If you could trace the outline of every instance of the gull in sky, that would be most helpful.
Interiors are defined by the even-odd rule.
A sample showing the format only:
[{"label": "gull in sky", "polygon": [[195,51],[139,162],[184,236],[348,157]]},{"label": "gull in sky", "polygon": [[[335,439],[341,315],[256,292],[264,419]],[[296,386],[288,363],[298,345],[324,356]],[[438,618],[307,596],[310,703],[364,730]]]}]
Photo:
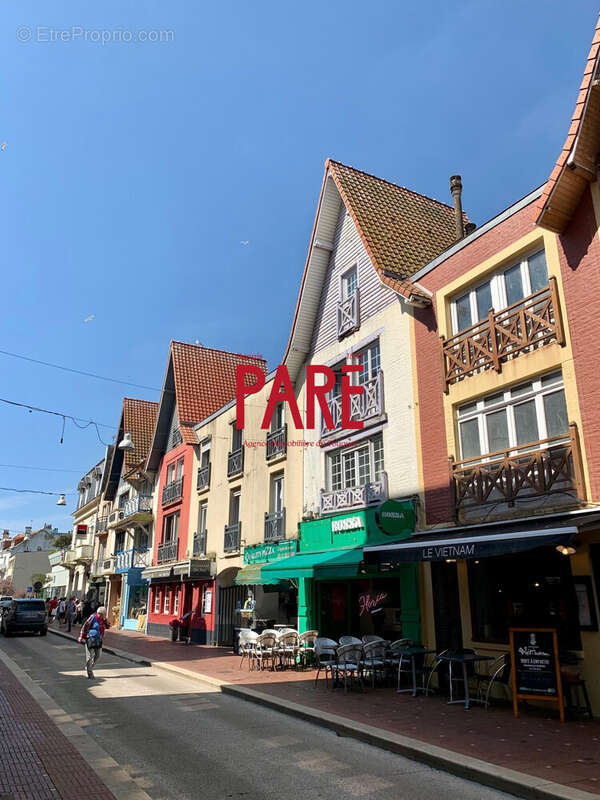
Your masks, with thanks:
[{"label": "gull in sky", "polygon": [[0,144],[0,150],[4,151],[7,145],[7,143],[8,142],[4,141]]},{"label": "gull in sky", "polygon": [[91,322],[95,317],[95,315],[93,314],[91,314],[88,316],[83,320],[85,324],[86,323]]},{"label": "gull in sky", "polygon": [[245,245],[244,246],[249,244],[249,240],[241,240],[240,243],[241,245]]}]

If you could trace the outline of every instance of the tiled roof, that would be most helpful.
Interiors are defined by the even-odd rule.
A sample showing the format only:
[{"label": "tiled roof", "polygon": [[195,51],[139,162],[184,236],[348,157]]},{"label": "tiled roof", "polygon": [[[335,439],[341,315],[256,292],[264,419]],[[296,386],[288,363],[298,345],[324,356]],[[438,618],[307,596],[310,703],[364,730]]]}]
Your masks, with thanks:
[{"label": "tiled roof", "polygon": [[598,79],[598,65],[600,58],[600,16],[599,16],[585,68],[568,134],[560,154],[540,198],[534,208],[534,219],[536,223],[556,232],[562,232],[572,217],[580,198],[588,183],[596,178],[596,156],[600,147],[600,87]]},{"label": "tiled roof", "polygon": [[[326,165],[355,224],[371,260],[384,283],[406,295],[421,295],[420,291],[410,283],[409,277],[456,241],[454,207],[330,159]],[[463,214],[465,224],[469,219]]]},{"label": "tiled roof", "polygon": [[137,466],[140,462],[145,461],[150,450],[158,412],[159,402],[148,401],[124,397],[123,402],[123,431],[131,434],[134,450],[124,451],[125,467],[125,473]]},{"label": "tiled roof", "polygon": [[180,342],[174,340],[171,344],[171,350],[177,407],[181,433],[185,444],[197,444],[193,427],[235,397],[235,369],[238,364],[255,364],[266,374],[266,361],[259,356],[246,355]]}]

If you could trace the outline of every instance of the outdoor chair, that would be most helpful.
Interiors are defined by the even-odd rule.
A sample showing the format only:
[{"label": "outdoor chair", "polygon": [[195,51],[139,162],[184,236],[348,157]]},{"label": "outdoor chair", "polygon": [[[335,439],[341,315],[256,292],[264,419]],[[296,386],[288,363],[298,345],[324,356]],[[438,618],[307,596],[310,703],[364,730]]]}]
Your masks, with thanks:
[{"label": "outdoor chair", "polygon": [[[425,696],[427,696],[429,692],[431,680],[438,667],[442,662],[441,660],[441,656],[446,655],[449,651],[448,647],[438,652],[435,657],[434,660],[429,669],[428,676],[425,689]],[[438,684],[439,687],[439,681]]]},{"label": "outdoor chair", "polygon": [[361,661],[362,671],[363,674],[369,673],[371,677],[371,685],[374,689],[377,675],[384,679],[386,671],[386,645],[383,639],[379,641],[372,641],[368,642],[363,645],[363,657]]},{"label": "outdoor chair", "polygon": [[348,678],[352,687],[355,676],[359,682],[362,690],[364,690],[362,675],[362,666],[363,652],[362,643],[358,644],[348,644],[338,647],[337,652],[337,665],[335,668],[335,674],[336,682],[339,682],[343,677],[344,685],[344,692],[347,692]]},{"label": "outdoor chair", "polygon": [[248,659],[249,669],[252,669],[255,656],[255,646],[259,635],[256,632],[249,629],[241,629],[239,636],[239,640],[238,649],[241,656],[240,663],[240,669],[241,669],[244,659]]},{"label": "outdoor chair", "polygon": [[[581,659],[574,653],[570,651],[566,651],[559,654],[560,664],[560,671],[566,709],[571,712],[577,714],[586,713],[590,719],[594,718],[585,680],[579,663]],[[583,705],[576,703],[576,693],[579,689]]]},{"label": "outdoor chair", "polygon": [[[487,710],[492,687],[496,683],[504,686],[510,698],[510,689],[509,685],[511,670],[511,660],[510,653],[506,653],[489,663],[489,672],[475,672],[473,676],[477,683],[477,691]],[[483,702],[483,695],[485,691],[485,699]]]},{"label": "outdoor chair", "polygon": [[341,637],[340,636],[339,645],[357,645],[362,646],[363,643],[362,640],[350,635],[346,635]]},{"label": "outdoor chair", "polygon": [[309,655],[314,664],[315,656],[315,643],[319,635],[317,630],[311,630],[300,634],[298,638],[298,656],[300,664],[305,667],[307,663]]},{"label": "outdoor chair", "polygon": [[275,659],[277,638],[275,632],[265,631],[258,636],[255,645],[255,657],[259,670],[264,669],[264,664],[270,661],[271,669],[274,669],[274,663]]},{"label": "outdoor chair", "polygon": [[[420,677],[421,681],[421,688],[425,690],[426,679],[430,678],[433,669],[433,665],[428,659],[427,654],[417,653],[411,656],[403,656],[401,650],[405,647],[422,647],[422,643],[414,642],[407,640],[397,640],[398,644],[394,642],[396,654],[394,663],[397,667],[397,691],[401,691],[401,687],[402,675],[407,676],[412,684],[413,676],[413,661],[414,663],[414,671],[415,685],[410,686],[414,692]],[[402,691],[411,691],[406,689]]]},{"label": "outdoor chair", "polygon": [[334,640],[322,637],[315,640],[315,658],[317,670],[314,685],[316,688],[319,675],[322,669],[325,673],[326,689],[328,686],[328,675],[334,676],[334,669],[337,664],[337,651],[338,643]]},{"label": "outdoor chair", "polygon": [[276,645],[275,652],[279,659],[280,665],[282,668],[293,665],[295,666],[298,649],[298,635],[296,631],[292,630],[281,634],[277,640]]},{"label": "outdoor chair", "polygon": [[371,634],[369,635],[364,635],[362,638],[362,643],[365,644],[372,642],[385,642],[384,638],[377,635]]}]

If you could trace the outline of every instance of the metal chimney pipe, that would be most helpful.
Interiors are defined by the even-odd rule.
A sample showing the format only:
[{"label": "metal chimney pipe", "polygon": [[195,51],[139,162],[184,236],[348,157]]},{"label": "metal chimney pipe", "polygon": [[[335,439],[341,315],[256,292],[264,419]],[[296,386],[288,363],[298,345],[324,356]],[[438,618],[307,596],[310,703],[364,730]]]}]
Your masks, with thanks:
[{"label": "metal chimney pipe", "polygon": [[450,178],[450,188],[453,199],[455,214],[455,220],[456,240],[458,241],[464,237],[464,232],[462,206],[462,183],[460,175],[452,175]]}]

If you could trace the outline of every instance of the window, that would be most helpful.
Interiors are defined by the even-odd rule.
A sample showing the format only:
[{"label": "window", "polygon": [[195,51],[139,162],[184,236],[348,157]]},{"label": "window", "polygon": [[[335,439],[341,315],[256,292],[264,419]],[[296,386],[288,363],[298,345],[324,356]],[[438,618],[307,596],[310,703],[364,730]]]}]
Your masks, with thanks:
[{"label": "window", "polygon": [[234,420],[231,426],[232,431],[231,450],[232,452],[236,452],[242,449],[242,435],[243,431],[237,428]]},{"label": "window", "polygon": [[281,472],[271,477],[271,491],[270,508],[271,512],[281,512],[284,507],[284,476]]},{"label": "window", "polygon": [[284,424],[284,407],[283,403],[278,403],[275,407],[271,422],[271,432],[277,431],[283,428]]},{"label": "window", "polygon": [[473,632],[473,640],[479,642],[508,643],[508,627],[551,627],[557,629],[560,648],[581,648],[575,595],[571,571],[570,559],[558,554],[551,546],[511,556],[500,556],[468,562],[469,589]]},{"label": "window", "polygon": [[118,502],[118,508],[122,510],[130,496],[130,492],[129,491],[125,491],[119,495]]},{"label": "window", "polygon": [[179,512],[166,516],[163,518],[163,533],[162,542],[164,543],[176,541],[178,536],[178,530],[180,513]]},{"label": "window", "polygon": [[172,463],[168,465],[167,469],[167,473],[166,484],[168,485],[174,482],[175,478],[175,463]]},{"label": "window", "polygon": [[539,291],[548,285],[548,275],[545,254],[542,250],[522,260],[516,264],[495,274],[482,283],[454,299],[451,306],[453,330],[455,334],[479,322],[487,317],[490,309],[498,311],[510,306]]},{"label": "window", "polygon": [[238,523],[240,518],[241,489],[236,489],[231,491],[230,495],[229,514],[229,525],[234,525]]},{"label": "window", "polygon": [[358,285],[357,272],[356,266],[355,266],[342,275],[341,282],[341,297],[342,301],[346,300],[355,294]]},{"label": "window", "polygon": [[332,491],[366,484],[380,479],[384,469],[383,446],[382,434],[380,434],[352,449],[344,448],[342,452],[336,452],[328,455],[329,479],[329,485]]},{"label": "window", "polygon": [[208,502],[204,501],[199,504],[198,515],[198,527],[197,529],[199,533],[206,531],[207,515],[207,508]]},{"label": "window", "polygon": [[176,616],[179,612],[179,591],[177,588],[174,593],[174,599],[173,612]]},{"label": "window", "polygon": [[353,362],[362,366],[362,371],[357,376],[358,380],[357,382],[362,384],[375,377],[381,369],[381,360],[379,339],[354,355]]},{"label": "window", "polygon": [[158,588],[155,589],[154,602],[154,613],[158,614],[159,612],[160,614],[160,593]]},{"label": "window", "polygon": [[200,467],[203,468],[207,466],[210,462],[210,445],[211,445],[210,441],[206,441],[201,444],[200,461]]},{"label": "window", "polygon": [[178,480],[183,478],[184,470],[184,458],[177,460],[175,467],[175,479]]},{"label": "window", "polygon": [[168,614],[170,611],[170,591],[168,587],[165,588],[164,598],[163,613]]},{"label": "window", "polygon": [[467,459],[532,443],[548,438],[566,436],[569,428],[567,411],[561,372],[555,372],[542,378],[487,397],[475,402],[459,407],[457,413],[461,459]]}]

